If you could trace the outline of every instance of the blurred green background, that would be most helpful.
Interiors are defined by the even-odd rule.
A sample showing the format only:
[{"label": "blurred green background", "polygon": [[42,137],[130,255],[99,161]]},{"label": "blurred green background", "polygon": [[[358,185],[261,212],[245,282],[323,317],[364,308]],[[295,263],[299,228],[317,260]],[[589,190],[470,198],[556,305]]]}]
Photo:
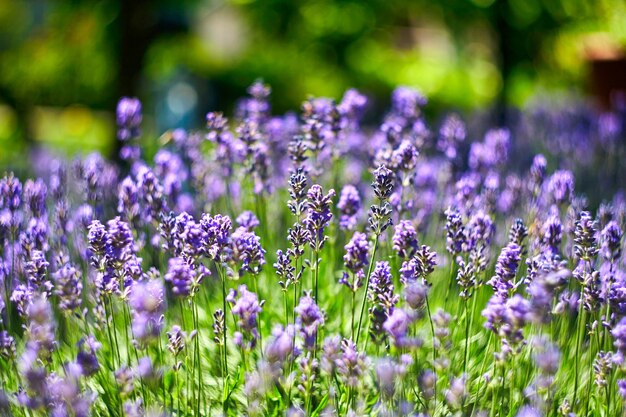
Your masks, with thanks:
[{"label": "blurred green background", "polygon": [[138,96],[144,103],[146,133],[153,135],[173,127],[200,128],[205,112],[218,109],[231,113],[235,101],[255,79],[261,78],[273,87],[272,104],[276,113],[298,108],[307,95],[340,97],[347,88],[355,86],[373,99],[373,110],[381,112],[388,104],[389,92],[400,83],[417,87],[430,97],[429,111],[435,114],[443,109],[463,111],[523,105],[538,94],[595,92],[590,69],[595,61],[623,60],[623,48],[626,44],[626,3],[622,0],[377,0],[232,0],[228,1],[166,0],[90,1],[72,0],[0,0],[0,163],[6,166],[19,160],[30,146],[44,144],[65,153],[112,150],[115,137],[114,108],[121,95]]}]

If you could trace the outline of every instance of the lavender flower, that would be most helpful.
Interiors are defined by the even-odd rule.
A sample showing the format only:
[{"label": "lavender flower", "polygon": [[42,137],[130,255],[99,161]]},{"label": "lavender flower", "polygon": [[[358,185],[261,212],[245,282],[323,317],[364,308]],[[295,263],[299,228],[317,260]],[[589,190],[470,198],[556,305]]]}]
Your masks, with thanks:
[{"label": "lavender flower", "polygon": [[590,261],[597,254],[598,250],[595,222],[592,218],[589,212],[584,211],[580,213],[580,217],[576,224],[574,235],[574,253],[576,257],[585,261]]},{"label": "lavender flower", "polygon": [[297,315],[297,323],[304,338],[304,344],[306,348],[310,349],[314,347],[317,334],[318,328],[324,324],[324,318],[319,308],[313,299],[309,294],[305,294],[305,296],[301,297],[298,305],[294,310]]},{"label": "lavender flower", "polygon": [[101,369],[96,354],[102,345],[92,336],[86,336],[88,337],[81,338],[77,344],[79,350],[76,361],[79,366],[80,366],[82,375],[87,376],[93,376]]},{"label": "lavender flower", "polygon": [[400,308],[395,308],[391,314],[387,318],[382,327],[393,340],[397,347],[405,347],[414,346],[418,341],[409,337],[408,336],[408,328],[412,320],[408,313]]},{"label": "lavender flower", "polygon": [[387,311],[390,312],[398,301],[398,296],[394,294],[394,287],[389,263],[385,261],[380,261],[376,263],[374,270],[371,275],[370,282],[370,291],[368,295],[372,303],[383,308]]},{"label": "lavender flower", "polygon": [[614,340],[614,345],[620,354],[621,353],[622,355],[626,354],[626,318],[622,318],[613,328],[611,332]]},{"label": "lavender flower", "polygon": [[182,297],[193,297],[197,291],[204,276],[204,273],[194,270],[183,258],[177,257],[175,258],[171,258],[168,263],[168,271],[164,277],[165,281],[170,282],[172,286],[172,290],[175,296]]},{"label": "lavender flower", "polygon": [[253,232],[248,232],[244,227],[240,227],[234,231],[231,237],[232,239],[233,254],[235,260],[242,262],[240,273],[249,272],[256,275],[260,272],[262,266],[266,264],[264,256],[266,252],[262,247],[260,243],[260,237]]},{"label": "lavender flower", "polygon": [[26,261],[24,266],[24,270],[29,285],[39,290],[48,294],[52,291],[52,283],[46,280],[46,276],[49,263],[46,261],[44,252],[37,250],[33,250],[30,257],[30,260]]},{"label": "lavender flower", "polygon": [[476,274],[475,269],[473,263],[469,262],[466,263],[460,256],[457,260],[458,267],[457,278],[457,282],[461,290],[460,295],[461,299],[466,300],[470,298],[475,285],[476,285]]},{"label": "lavender flower", "polygon": [[31,180],[27,180],[24,185],[23,194],[25,204],[29,209],[33,217],[38,218],[42,217],[46,215],[46,204],[47,188],[44,182],[39,178],[35,181]]},{"label": "lavender flower", "polygon": [[240,285],[237,291],[231,289],[226,301],[232,304],[232,312],[238,319],[238,326],[248,337],[249,347],[254,347],[259,336],[257,325],[257,318],[262,310],[262,302],[260,303],[256,294],[248,291],[246,285]]},{"label": "lavender flower", "polygon": [[2,330],[4,331],[0,331],[0,356],[8,360],[14,360],[16,353],[16,346],[14,337],[9,334],[6,330]]},{"label": "lavender flower", "polygon": [[533,160],[529,173],[531,181],[529,185],[531,189],[531,191],[535,194],[539,192],[542,183],[546,175],[547,161],[544,155],[540,154],[536,154]]},{"label": "lavender flower", "polygon": [[405,173],[408,173],[414,170],[414,169],[417,164],[419,153],[416,147],[408,140],[403,140],[400,144],[397,149],[394,150],[391,157],[391,167],[395,170],[399,170]]},{"label": "lavender flower", "polygon": [[299,218],[306,208],[306,201],[308,180],[306,171],[303,167],[299,167],[290,175],[289,182],[289,189],[290,199],[288,203],[288,208],[295,216]]},{"label": "lavender flower", "polygon": [[90,255],[90,260],[93,267],[100,268],[100,264],[104,257],[107,247],[107,243],[109,240],[109,236],[105,227],[97,220],[93,220],[88,228],[88,239]]},{"label": "lavender flower", "polygon": [[176,357],[185,347],[185,341],[187,336],[185,332],[177,325],[172,326],[171,331],[167,332],[168,342],[167,346],[169,351]]},{"label": "lavender flower", "polygon": [[139,195],[139,191],[136,184],[131,177],[127,177],[119,184],[117,211],[131,221],[140,214]]},{"label": "lavender flower", "polygon": [[385,261],[378,261],[371,275],[368,296],[373,306],[369,310],[371,324],[370,325],[370,335],[375,343],[381,343],[384,338],[384,332],[383,325],[394,310],[399,298],[394,292],[394,287],[389,263]]},{"label": "lavender flower", "polygon": [[163,193],[163,187],[156,175],[154,171],[147,167],[142,165],[138,170],[136,174],[137,182],[137,186],[139,190],[142,201],[142,219],[146,224],[160,219],[161,214],[166,213],[166,204],[165,197]]},{"label": "lavender flower", "polygon": [[204,234],[202,244],[202,248],[206,256],[219,262],[225,262],[229,260],[232,252],[230,231],[232,226],[232,222],[228,216],[217,215],[212,217],[208,214],[203,214],[200,224]]},{"label": "lavender flower", "polygon": [[521,249],[516,243],[508,243],[506,247],[503,248],[499,257],[496,263],[495,271],[495,275],[489,282],[496,292],[506,293],[513,288],[513,281],[516,275],[521,258]]},{"label": "lavender flower", "polygon": [[362,376],[367,372],[368,364],[366,355],[357,351],[357,347],[355,343],[350,340],[344,339],[341,344],[341,356],[337,363],[337,372],[342,382],[349,387],[356,388],[362,383]]},{"label": "lavender flower", "polygon": [[277,261],[273,264],[276,274],[283,279],[279,284],[284,292],[294,282],[296,278],[294,274],[295,268],[292,264],[292,255],[290,250],[284,252],[279,249],[276,254],[277,256]]},{"label": "lavender flower", "polygon": [[407,261],[404,261],[400,270],[400,281],[405,285],[408,283],[413,282],[421,278],[425,281],[429,275],[433,272],[436,265],[436,253],[431,251],[430,246],[422,245],[418,250],[413,258]]},{"label": "lavender flower", "polygon": [[353,185],[345,185],[342,189],[337,206],[341,213],[339,221],[340,227],[343,230],[353,230],[357,223],[357,217],[361,209],[361,199],[358,191]]},{"label": "lavender flower", "polygon": [[380,165],[374,172],[374,180],[372,186],[374,190],[375,195],[379,201],[383,202],[388,200],[394,188],[395,178],[395,174],[384,165]]},{"label": "lavender flower", "polygon": [[142,107],[140,101],[135,98],[124,97],[118,102],[117,111],[118,139],[122,141],[128,141],[141,135],[140,126],[142,119]]},{"label": "lavender flower", "polygon": [[132,312],[132,325],[133,335],[140,344],[145,344],[158,337],[161,331],[163,322],[163,312],[165,311],[164,290],[162,282],[156,279],[154,280],[136,282],[130,293],[129,302]]},{"label": "lavender flower", "polygon": [[554,172],[550,178],[548,184],[548,190],[551,194],[556,204],[562,204],[560,203],[570,202],[573,196],[574,188],[574,179],[573,175],[570,171],[560,170]]},{"label": "lavender flower", "polygon": [[404,288],[404,294],[406,303],[414,310],[418,310],[422,308],[425,304],[429,289],[429,287],[426,283],[419,281],[414,281],[408,283]]},{"label": "lavender flower", "polygon": [[356,231],[349,242],[344,247],[346,253],[343,258],[346,268],[355,274],[362,270],[368,263],[369,246],[368,242],[367,235]]},{"label": "lavender flower", "polygon": [[418,91],[410,87],[402,86],[395,89],[392,94],[392,110],[400,116],[407,119],[412,119],[416,117],[420,114],[420,107],[425,106],[428,100]]},{"label": "lavender flower", "polygon": [[239,226],[244,228],[248,231],[251,231],[258,227],[260,223],[257,217],[250,211],[244,211],[237,217],[236,221]]},{"label": "lavender flower", "polygon": [[[114,267],[119,267],[134,251],[133,245],[134,241],[132,231],[128,223],[123,222],[118,216],[107,223],[108,229],[106,248],[107,260],[113,263]],[[100,231],[98,230],[93,233],[100,233]]]},{"label": "lavender flower", "polygon": [[49,359],[52,353],[57,348],[57,342],[55,336],[55,323],[51,305],[45,296],[34,296],[31,302],[27,307],[26,316],[27,323],[26,330],[27,350],[31,352],[37,357],[45,360]]},{"label": "lavender flower", "polygon": [[621,241],[623,234],[621,229],[616,221],[610,221],[602,231],[602,241],[601,248],[602,256],[609,262],[614,263],[620,258],[622,249],[621,245]]},{"label": "lavender flower", "polygon": [[401,258],[405,259],[413,256],[418,247],[418,242],[417,233],[411,221],[406,220],[402,220],[394,227],[394,234],[392,240],[393,244],[393,248]]},{"label": "lavender flower", "polygon": [[446,219],[446,223],[445,227],[446,233],[446,249],[453,255],[461,253],[464,247],[465,241],[465,233],[461,215],[458,209],[450,207],[445,211]]},{"label": "lavender flower", "polygon": [[320,251],[326,240],[324,236],[324,230],[328,225],[333,216],[330,208],[332,203],[332,199],[335,195],[335,191],[331,188],[325,196],[320,185],[314,184],[309,190],[307,194],[308,201],[307,204],[307,215],[303,222],[310,234],[310,246],[315,250]]},{"label": "lavender flower", "polygon": [[66,263],[56,272],[53,275],[55,289],[55,293],[59,299],[59,308],[63,313],[68,315],[74,312],[81,304],[81,297],[83,285],[82,282],[82,274],[76,267],[69,263]]},{"label": "lavender flower", "polygon": [[465,125],[458,115],[452,114],[447,116],[442,125],[439,132],[439,139],[436,147],[445,154],[447,158],[451,160],[456,159],[457,155],[457,148],[459,143],[464,141],[466,137],[466,132]]}]

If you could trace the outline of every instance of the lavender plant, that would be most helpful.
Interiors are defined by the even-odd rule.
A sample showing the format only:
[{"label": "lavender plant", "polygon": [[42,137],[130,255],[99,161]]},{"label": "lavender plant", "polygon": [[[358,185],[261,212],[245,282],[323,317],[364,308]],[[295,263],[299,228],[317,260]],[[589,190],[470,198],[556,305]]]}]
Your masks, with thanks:
[{"label": "lavender plant", "polygon": [[[307,98],[299,114],[272,115],[269,86],[257,81],[230,120],[219,113],[209,113],[205,130],[170,132],[151,160],[142,145],[142,106],[137,98],[123,98],[117,107],[118,139],[122,142],[120,166],[94,153],[69,161],[50,158],[48,165],[34,167],[37,178],[27,179],[8,172],[0,180],[0,414],[10,416],[214,416],[265,415],[312,416],[622,416],[626,399],[626,263],[623,248],[626,208],[623,194],[607,195],[596,211],[576,189],[575,158],[558,161],[563,149],[518,159],[528,164],[515,171],[512,158],[520,128],[485,130],[482,138],[456,114],[446,116],[440,125],[429,125],[423,112],[428,100],[414,88],[400,87],[392,94],[392,106],[377,128],[360,125],[368,99],[352,89],[338,102],[324,98]],[[624,112],[619,110],[594,122],[601,145],[618,149],[616,138],[626,136]],[[527,116],[527,132],[537,132],[550,126]]]}]

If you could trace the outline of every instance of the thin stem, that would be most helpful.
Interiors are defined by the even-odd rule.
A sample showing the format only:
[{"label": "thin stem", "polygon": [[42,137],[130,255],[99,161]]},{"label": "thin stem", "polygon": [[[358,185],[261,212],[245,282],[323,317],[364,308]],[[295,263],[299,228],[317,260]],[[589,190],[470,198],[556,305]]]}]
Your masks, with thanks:
[{"label": "thin stem", "polygon": [[367,300],[367,296],[369,291],[370,279],[373,267],[378,246],[379,236],[377,233],[375,236],[373,251],[368,268],[368,273],[367,273],[365,290],[360,310],[358,328],[357,327],[356,339],[355,343],[358,345],[360,335],[365,307]]},{"label": "thin stem", "polygon": [[[435,333],[434,326],[432,318],[428,294],[425,298],[426,302],[427,310],[431,332],[433,350],[432,351],[432,360],[433,362],[432,365],[434,369],[436,365],[437,354],[435,344]],[[435,410],[436,410],[437,400],[437,378],[435,378],[434,385],[434,393],[433,397]]]},{"label": "thin stem", "polygon": [[224,366],[223,373],[224,385],[226,379],[228,375],[227,342],[227,303],[226,282],[226,278],[221,266],[217,266],[218,273],[220,276],[222,283],[222,288],[223,314],[224,319],[223,324],[224,327],[223,332],[223,362]]},{"label": "thin stem", "polygon": [[583,306],[584,291],[584,287],[581,287],[581,293],[579,303],[579,312],[577,328],[577,334],[575,352],[575,377],[574,394],[572,407],[576,407],[578,391],[579,380],[579,376],[580,358],[579,354],[582,347],[583,339],[583,335],[586,324],[586,311]]},{"label": "thin stem", "polygon": [[[264,353],[263,352],[263,336],[262,338],[263,330],[263,326],[262,315],[260,312],[258,316],[259,323],[258,328],[259,326],[259,348],[261,357],[263,357]],[[255,289],[255,293],[256,293],[260,303],[261,301],[261,297],[260,293],[258,289],[258,276],[255,275],[253,278],[253,281]]]},{"label": "thin stem", "polygon": [[468,313],[467,300],[464,300],[465,310],[465,347],[464,354],[463,373],[465,374],[467,370],[467,364],[469,348],[469,330],[470,320],[468,316]]},{"label": "thin stem", "polygon": [[[355,291],[351,291],[351,340],[354,340],[354,334],[355,314],[355,301],[356,295]],[[354,279],[354,273],[353,275],[353,281]]]}]

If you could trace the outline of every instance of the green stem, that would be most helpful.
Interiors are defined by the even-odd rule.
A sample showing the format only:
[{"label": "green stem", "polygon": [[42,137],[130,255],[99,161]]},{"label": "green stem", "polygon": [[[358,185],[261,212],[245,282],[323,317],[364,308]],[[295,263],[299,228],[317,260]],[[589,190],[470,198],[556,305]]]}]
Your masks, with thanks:
[{"label": "green stem", "polygon": [[[430,304],[428,295],[426,295],[425,300],[426,300],[427,312],[429,320],[430,330],[431,328],[432,348],[433,346],[432,355],[432,361],[433,370],[435,370],[436,365],[437,353],[435,345],[435,333],[434,326],[432,318]],[[437,378],[435,378],[434,387],[434,393],[433,397],[434,405],[434,410],[436,410],[437,404]]]},{"label": "green stem", "polygon": [[584,338],[583,336],[586,323],[586,311],[583,306],[584,291],[584,287],[581,287],[581,293],[579,303],[579,312],[577,330],[577,334],[575,352],[575,375],[574,394],[572,407],[576,407],[578,391],[579,382],[580,352]]},{"label": "green stem", "polygon": [[365,290],[360,310],[358,328],[357,327],[356,339],[355,343],[358,345],[362,324],[365,307],[367,300],[367,296],[369,291],[370,279],[374,264],[377,250],[378,246],[379,236],[377,233],[375,236],[373,251],[372,256],[370,260],[367,273]]}]

